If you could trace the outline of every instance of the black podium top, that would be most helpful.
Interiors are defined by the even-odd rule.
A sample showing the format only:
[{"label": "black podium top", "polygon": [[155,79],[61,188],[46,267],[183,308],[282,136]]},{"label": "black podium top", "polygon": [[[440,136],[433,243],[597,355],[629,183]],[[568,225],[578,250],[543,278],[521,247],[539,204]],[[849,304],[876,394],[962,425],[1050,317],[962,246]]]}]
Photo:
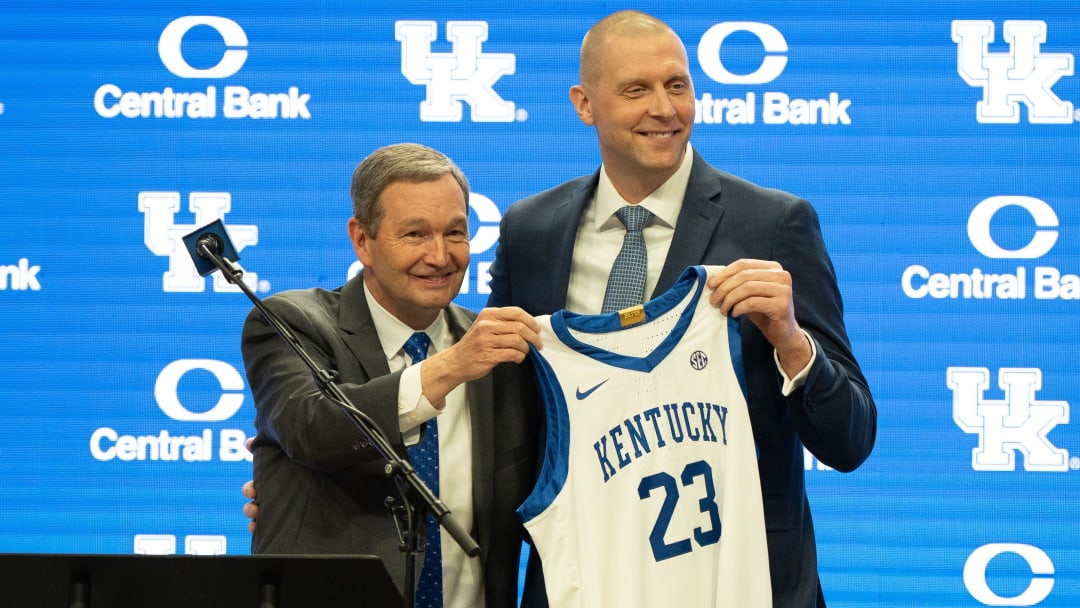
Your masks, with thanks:
[{"label": "black podium top", "polygon": [[381,561],[376,556],[285,556],[186,556],[27,554],[0,554],[0,605],[22,608],[318,608],[401,608],[402,599]]}]

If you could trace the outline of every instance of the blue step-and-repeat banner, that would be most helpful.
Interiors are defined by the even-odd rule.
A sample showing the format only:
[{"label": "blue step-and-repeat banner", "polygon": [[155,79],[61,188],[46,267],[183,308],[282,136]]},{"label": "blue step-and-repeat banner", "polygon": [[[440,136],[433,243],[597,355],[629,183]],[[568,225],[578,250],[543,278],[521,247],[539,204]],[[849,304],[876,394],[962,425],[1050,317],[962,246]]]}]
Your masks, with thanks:
[{"label": "blue step-and-repeat banner", "polygon": [[[235,287],[197,274],[180,237],[218,218],[228,225],[250,285],[263,297],[288,288],[337,287],[358,270],[346,233],[350,172],[374,148],[404,140],[446,151],[471,179],[472,264],[458,303],[478,310],[485,302],[500,217],[512,201],[596,169],[600,161],[593,130],[579,123],[567,96],[577,77],[577,47],[588,28],[619,2],[514,2],[7,2],[0,10],[0,552],[246,554],[250,540],[239,486],[252,475],[244,440],[253,435],[254,410],[239,350],[239,332],[250,303]],[[1080,396],[1080,11],[1074,0],[983,2],[641,2],[634,5],[669,22],[686,41],[698,101],[692,145],[720,169],[803,196],[816,206],[838,273],[850,336],[880,407],[878,443],[869,461],[852,475],[831,471],[806,455],[805,468],[817,529],[823,584],[831,606],[1080,606],[1080,435],[1070,407]]]}]

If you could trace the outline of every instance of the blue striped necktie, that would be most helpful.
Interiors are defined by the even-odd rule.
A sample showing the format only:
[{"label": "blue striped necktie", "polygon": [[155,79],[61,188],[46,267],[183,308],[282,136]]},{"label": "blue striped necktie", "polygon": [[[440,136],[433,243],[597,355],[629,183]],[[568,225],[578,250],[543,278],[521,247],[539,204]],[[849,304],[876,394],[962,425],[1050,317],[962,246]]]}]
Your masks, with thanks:
[{"label": "blue striped necktie", "polygon": [[[415,604],[416,608],[439,608],[443,607],[440,527],[429,512],[427,516],[426,548],[421,569]],[[425,430],[420,442],[409,449],[410,460],[418,475],[437,497],[439,493],[439,473],[438,426],[434,418],[425,422]],[[426,333],[416,332],[408,339],[403,348],[415,364],[425,359],[430,345],[430,338]]]},{"label": "blue striped necktie", "polygon": [[623,244],[613,264],[609,277],[601,312],[606,313],[620,310],[643,303],[647,266],[647,253],[642,231],[644,227],[653,216],[648,210],[637,205],[627,205],[617,211],[616,215],[626,228]]}]

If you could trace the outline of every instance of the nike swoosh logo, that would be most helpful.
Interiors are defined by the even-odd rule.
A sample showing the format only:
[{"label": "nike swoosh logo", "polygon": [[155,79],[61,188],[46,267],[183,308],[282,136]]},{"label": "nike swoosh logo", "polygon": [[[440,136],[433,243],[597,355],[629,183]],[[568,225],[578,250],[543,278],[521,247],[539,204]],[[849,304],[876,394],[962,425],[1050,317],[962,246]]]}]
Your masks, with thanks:
[{"label": "nike swoosh logo", "polygon": [[602,381],[598,384],[584,391],[582,391],[579,387],[576,391],[576,396],[578,400],[582,400],[586,398],[607,382],[610,378]]}]

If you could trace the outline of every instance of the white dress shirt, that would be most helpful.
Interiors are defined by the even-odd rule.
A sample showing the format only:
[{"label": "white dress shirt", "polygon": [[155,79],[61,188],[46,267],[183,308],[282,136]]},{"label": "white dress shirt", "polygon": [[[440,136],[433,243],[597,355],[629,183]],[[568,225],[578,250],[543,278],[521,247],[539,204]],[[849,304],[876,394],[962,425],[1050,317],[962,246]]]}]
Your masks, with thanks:
[{"label": "white dress shirt", "polygon": [[[434,407],[422,393],[420,370],[423,363],[413,365],[402,347],[415,331],[392,315],[371,296],[365,286],[365,296],[391,372],[403,371],[399,382],[398,405],[400,428],[408,446],[419,442],[420,425],[433,417],[439,432],[439,498],[451,511],[455,519],[467,530],[471,529],[474,516],[472,484],[472,439],[471,422],[464,384],[457,387],[448,394],[441,410]],[[454,539],[443,529],[441,533],[444,608],[471,608],[484,605],[484,594],[480,559],[467,557]],[[424,330],[431,339],[430,354],[446,350],[455,343],[444,312],[440,312],[438,318]]]},{"label": "white dress shirt", "polygon": [[[601,165],[598,187],[592,200],[586,206],[579,225],[575,242],[566,302],[566,310],[586,314],[598,314],[601,310],[609,273],[621,247],[626,230],[622,223],[615,215],[616,211],[629,203],[616,191],[605,170]],[[666,260],[688,185],[693,159],[693,150],[688,142],[684,159],[674,174],[658,188],[637,204],[651,211],[654,217],[642,230],[646,246],[648,266],[644,293],[646,302],[651,299]],[[817,352],[815,341],[804,331],[813,351],[810,361],[796,376],[788,377],[773,354],[777,367],[783,379],[782,394],[789,395],[804,383]]]}]

